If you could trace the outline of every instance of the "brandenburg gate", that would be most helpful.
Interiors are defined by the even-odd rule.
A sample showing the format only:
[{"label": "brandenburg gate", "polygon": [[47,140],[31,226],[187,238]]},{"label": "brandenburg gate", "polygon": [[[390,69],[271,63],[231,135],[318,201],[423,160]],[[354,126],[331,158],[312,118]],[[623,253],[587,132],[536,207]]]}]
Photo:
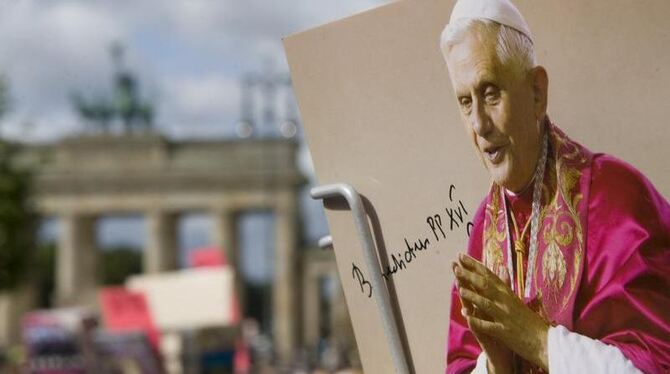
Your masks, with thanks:
[{"label": "brandenburg gate", "polygon": [[[236,233],[236,217],[244,211],[272,210],[275,224],[275,263],[272,300],[273,334],[277,352],[280,357],[289,357],[298,340],[300,311],[300,292],[298,275],[298,190],[306,182],[296,165],[297,142],[279,138],[199,141],[170,141],[157,134],[148,133],[116,135],[91,134],[68,138],[54,144],[31,147],[25,156],[40,167],[35,179],[35,205],[40,215],[58,217],[60,228],[56,264],[56,303],[61,306],[94,304],[96,295],[96,269],[97,257],[95,223],[97,217],[112,214],[140,214],[145,217],[147,237],[143,257],[144,272],[153,273],[177,269],[176,215],[186,211],[205,211],[214,219],[213,242],[224,251],[229,263],[237,267],[239,257]],[[244,298],[239,274],[236,281],[239,298]]]}]

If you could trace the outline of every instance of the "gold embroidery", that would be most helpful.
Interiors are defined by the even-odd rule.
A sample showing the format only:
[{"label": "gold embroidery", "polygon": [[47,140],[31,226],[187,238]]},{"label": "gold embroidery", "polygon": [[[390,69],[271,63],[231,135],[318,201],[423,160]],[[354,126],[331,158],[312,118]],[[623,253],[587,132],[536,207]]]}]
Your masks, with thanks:
[{"label": "gold embroidery", "polygon": [[545,284],[550,286],[556,290],[559,290],[563,286],[567,272],[565,259],[556,242],[552,242],[547,247],[544,253],[542,261],[543,263],[543,280]]},{"label": "gold embroidery", "polygon": [[[545,245],[545,251],[542,257],[542,280],[548,297],[555,302],[556,308],[553,313],[558,314],[565,308],[575,290],[583,254],[583,233],[577,207],[583,196],[579,191],[578,183],[581,177],[581,172],[578,167],[571,166],[572,163],[580,163],[585,161],[579,152],[579,148],[570,143],[560,133],[555,133],[555,156],[558,160],[555,164],[554,175],[557,182],[555,193],[548,208],[551,207],[551,212],[548,216],[542,233]],[[569,248],[574,248],[572,269],[569,271],[565,260],[566,252]],[[558,151],[562,146],[574,148],[568,150],[562,157],[558,158]],[[569,288],[563,292],[563,288],[566,284],[565,279],[570,272]],[[537,276],[534,280],[537,289]],[[578,243],[573,243],[576,237]]]},{"label": "gold embroidery", "polygon": [[503,260],[502,245],[506,237],[504,230],[499,230],[499,219],[501,212],[499,194],[495,190],[492,194],[491,203],[486,206],[486,219],[489,223],[486,228],[484,234],[484,263],[487,268],[502,278],[505,269]]},{"label": "gold embroidery", "polygon": [[[538,295],[543,295],[538,301],[548,320],[553,321],[565,309],[575,293],[583,259],[584,245],[583,229],[578,207],[583,198],[579,184],[582,177],[582,170],[587,160],[580,147],[568,139],[556,128],[551,129],[550,155],[547,166],[545,183],[542,187],[544,206],[540,211],[540,228],[539,235],[544,245],[536,259],[536,271],[531,282]],[[493,184],[489,193],[490,200],[485,209],[484,247],[483,256],[484,264],[492,271],[500,276],[506,270],[504,249],[507,237],[506,224],[507,217],[502,207],[499,187]]]}]

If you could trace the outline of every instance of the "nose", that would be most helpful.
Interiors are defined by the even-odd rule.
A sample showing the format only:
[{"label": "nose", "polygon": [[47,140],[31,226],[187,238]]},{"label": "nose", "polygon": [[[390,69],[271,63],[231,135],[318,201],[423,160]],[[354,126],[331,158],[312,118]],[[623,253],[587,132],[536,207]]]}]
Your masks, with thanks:
[{"label": "nose", "polygon": [[490,132],[492,128],[492,124],[491,120],[482,104],[479,100],[473,100],[473,110],[471,116],[471,124],[473,129],[479,136],[484,137]]}]

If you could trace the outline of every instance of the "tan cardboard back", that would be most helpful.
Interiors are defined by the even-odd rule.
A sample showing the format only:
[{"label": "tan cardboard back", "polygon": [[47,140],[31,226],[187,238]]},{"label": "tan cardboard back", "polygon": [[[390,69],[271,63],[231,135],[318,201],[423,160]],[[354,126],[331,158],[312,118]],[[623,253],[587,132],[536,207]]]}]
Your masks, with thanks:
[{"label": "tan cardboard back", "polygon": [[[411,370],[419,374],[444,372],[452,275],[449,262],[467,246],[467,225],[488,188],[489,178],[463,129],[439,46],[439,35],[449,17],[453,2],[445,0],[404,0],[286,38],[284,42],[306,134],[320,185],[346,181],[364,196],[384,272],[392,272],[387,283],[401,319],[401,336],[409,353]],[[534,31],[539,62],[548,68],[550,83],[549,111],[552,119],[571,136],[596,151],[604,150],[631,162],[647,174],[667,198],[670,194],[670,175],[665,164],[670,136],[664,116],[668,111],[664,98],[670,97],[670,31],[665,20],[670,13],[670,2],[659,0],[630,3],[622,0],[575,1],[525,0],[517,3]],[[338,267],[366,374],[395,372],[375,304],[370,292],[365,264],[350,212],[335,205],[326,207],[327,217],[334,243]]]}]

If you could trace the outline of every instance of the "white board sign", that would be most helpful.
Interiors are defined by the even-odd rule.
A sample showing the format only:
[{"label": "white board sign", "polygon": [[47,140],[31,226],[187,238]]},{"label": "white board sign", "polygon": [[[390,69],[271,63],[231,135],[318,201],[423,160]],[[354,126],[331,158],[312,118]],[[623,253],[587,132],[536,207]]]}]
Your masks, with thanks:
[{"label": "white board sign", "polygon": [[162,331],[174,331],[231,325],[233,321],[233,272],[229,266],[219,267],[190,269],[173,272],[133,276],[128,279],[127,286],[130,290],[143,292],[146,297],[150,311],[158,328]]}]

